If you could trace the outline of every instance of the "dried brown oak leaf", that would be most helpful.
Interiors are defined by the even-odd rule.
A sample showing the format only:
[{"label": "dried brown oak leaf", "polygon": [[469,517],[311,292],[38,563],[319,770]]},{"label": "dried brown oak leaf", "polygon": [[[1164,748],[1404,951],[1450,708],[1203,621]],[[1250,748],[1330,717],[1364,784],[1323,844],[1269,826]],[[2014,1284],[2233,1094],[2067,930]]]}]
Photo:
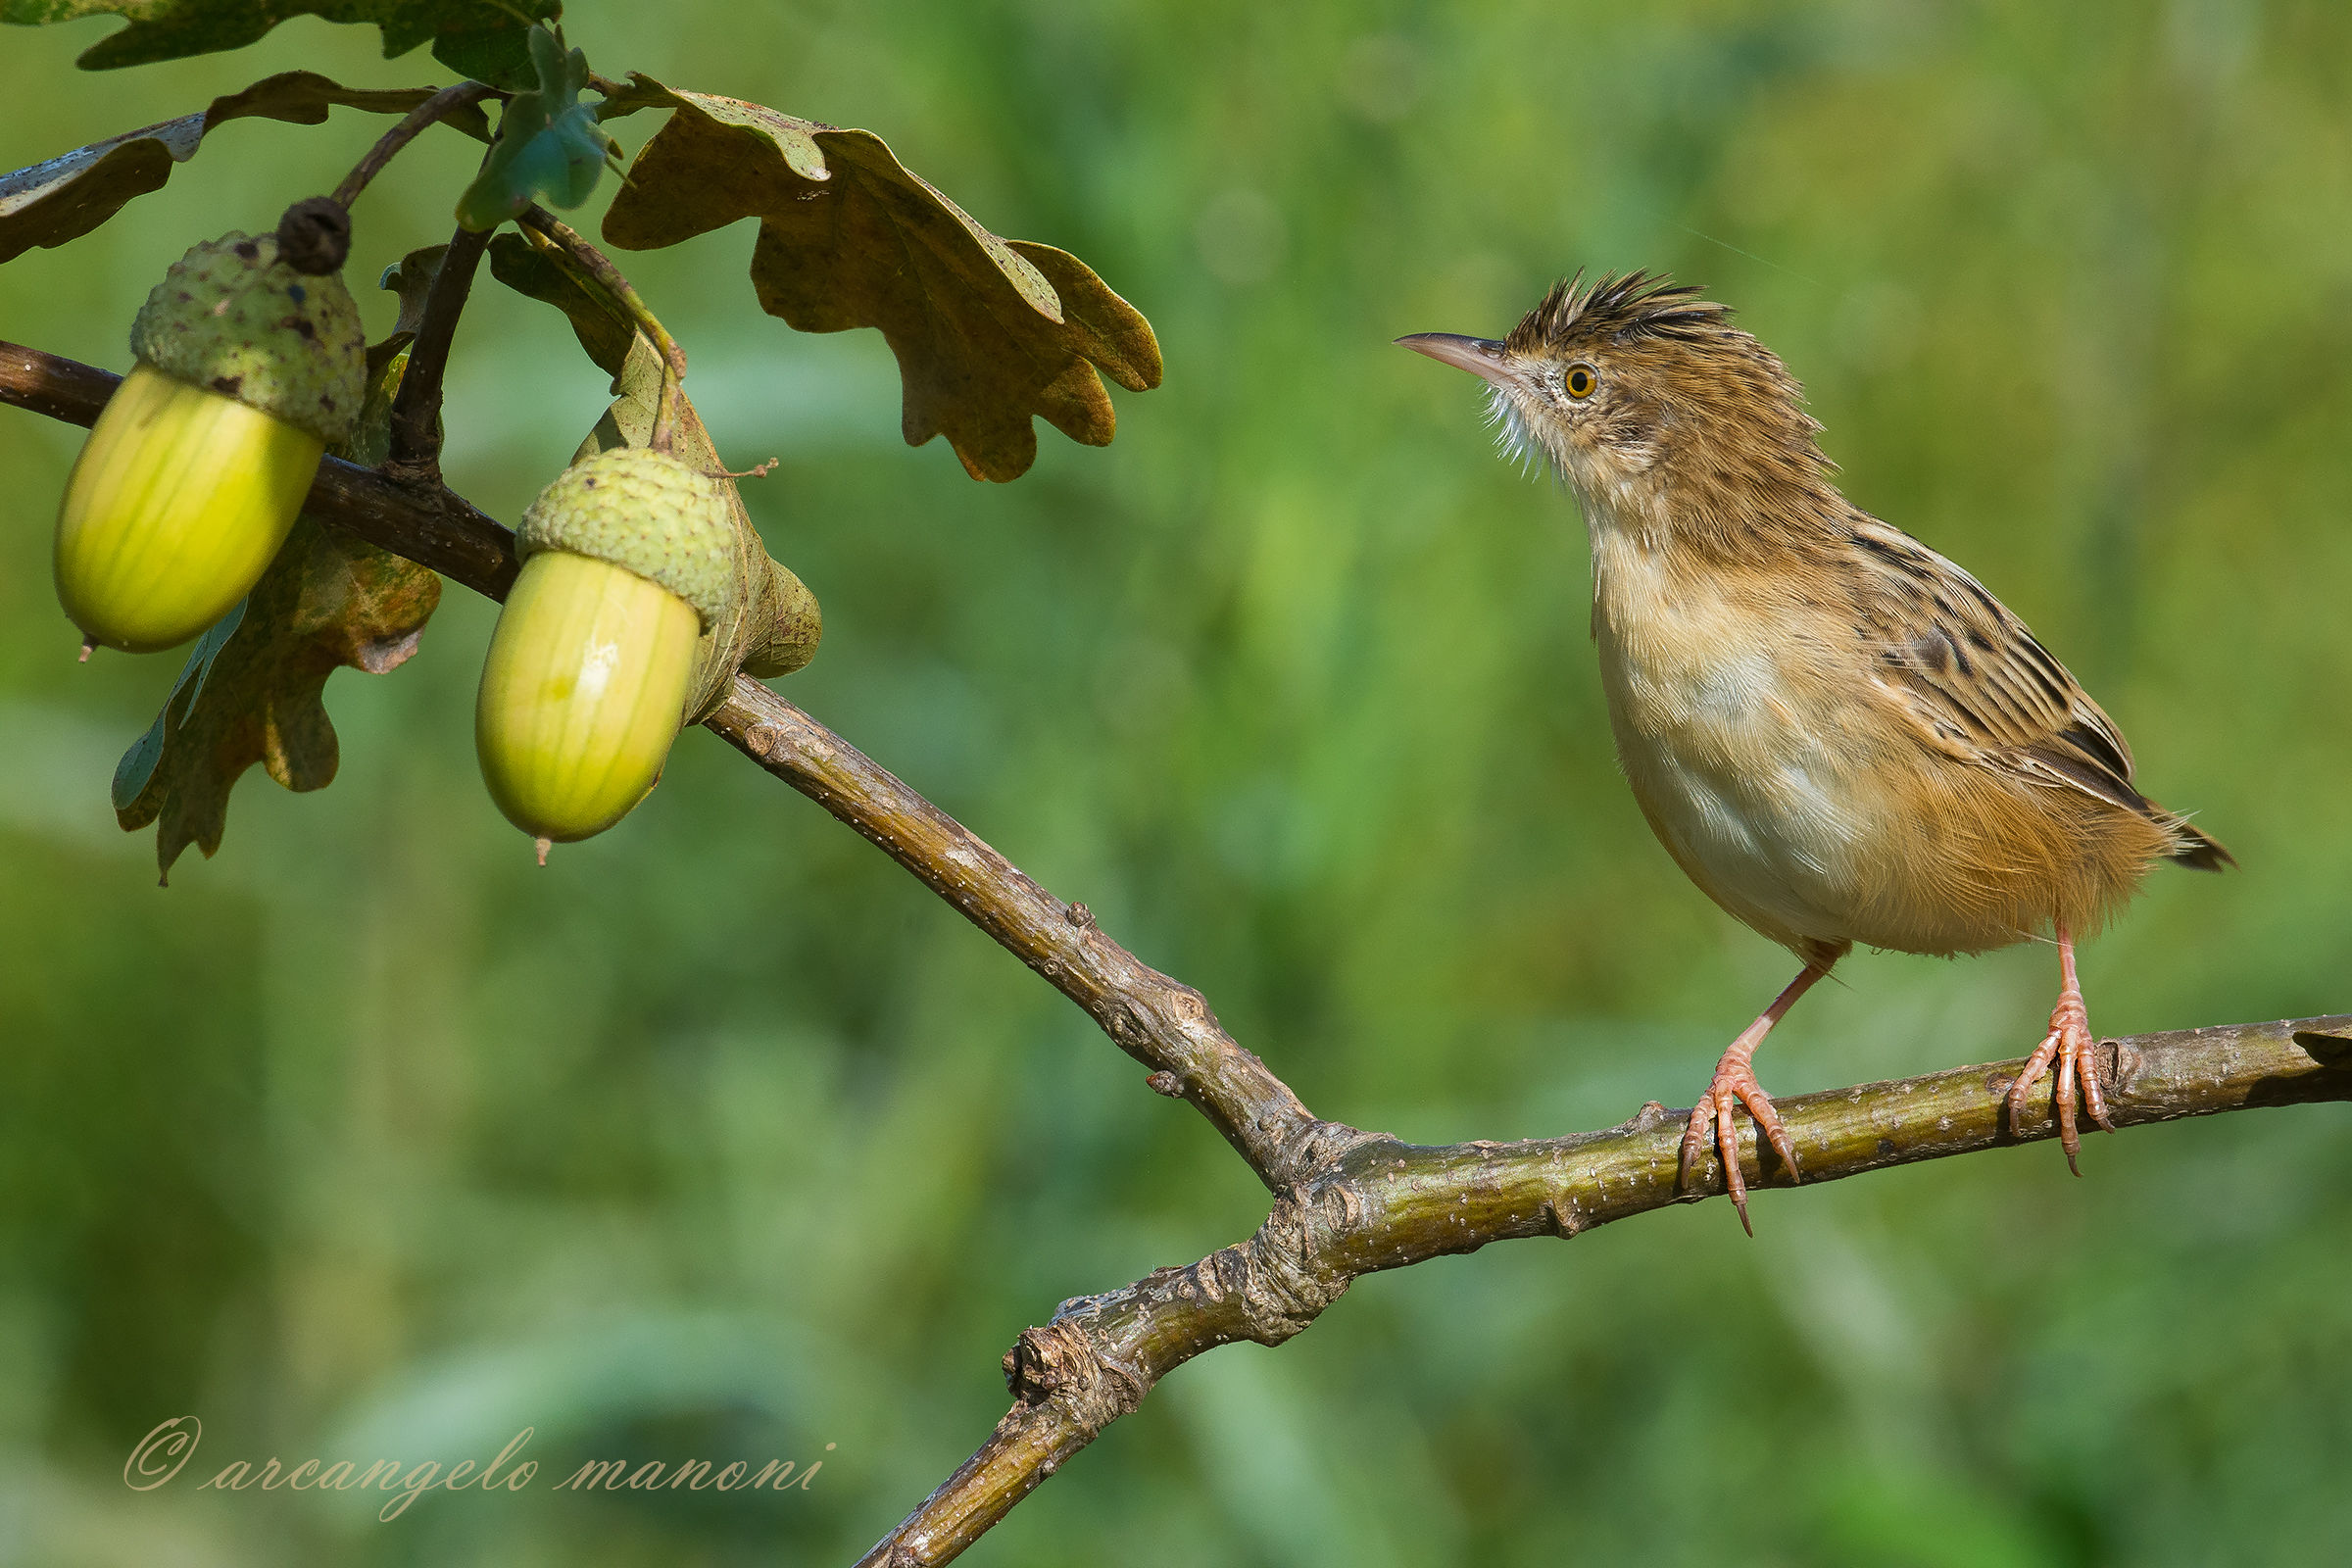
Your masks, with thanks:
[{"label": "dried brown oak leaf", "polygon": [[944,432],[974,478],[1003,481],[1018,477],[1036,458],[1035,415],[1085,445],[1108,444],[1116,420],[1097,369],[1135,392],[1157,386],[1162,370],[1158,347],[1147,320],[1077,259],[1054,247],[998,238],[897,160],[871,132],[815,123],[736,99],[672,90],[640,74],[603,111],[609,117],[645,108],[671,108],[673,116],[640,152],[602,227],[606,240],[626,250],[663,247],[755,215],[761,222],[750,272],[761,307],[800,331],[830,332],[870,325],[881,330],[898,360],[904,387],[903,430],[909,446]]},{"label": "dried brown oak leaf", "polygon": [[559,0],[0,0],[0,23],[36,25],[74,21],[91,15],[120,14],[131,24],[102,38],[76,60],[83,70],[103,70],[234,49],[253,43],[290,17],[315,16],[333,24],[374,24],[380,31],[384,58],[392,59],[427,41],[441,63],[473,78],[514,89],[531,85],[524,36],[535,19],[561,16]]},{"label": "dried brown oak leaf", "polygon": [[350,536],[328,530],[304,517],[245,604],[202,642],[155,724],[125,756],[116,774],[113,799],[120,823],[128,832],[158,821],[158,864],[165,877],[187,845],[194,842],[209,858],[220,845],[230,791],[246,769],[257,760],[289,791],[314,791],[332,782],[339,760],[338,741],[321,700],[326,677],[339,666],[383,674],[413,656],[440,594],[434,573]]},{"label": "dried brown oak leaf", "polygon": [[[259,761],[280,785],[298,793],[322,788],[336,776],[340,747],[321,701],[325,680],[339,666],[384,674],[412,657],[440,599],[441,580],[430,569],[303,516],[248,598],[201,638],[156,721],[121,760],[113,783],[113,805],[125,832],[158,823],[157,857],[164,879],[190,842],[210,858],[220,845],[230,792],[248,767]],[[380,461],[391,398],[407,362],[401,353],[380,368],[347,455],[363,462]]]},{"label": "dried brown oak leaf", "polygon": [[[57,247],[95,229],[132,199],[164,186],[175,165],[193,157],[208,132],[233,119],[259,117],[314,125],[327,120],[330,106],[339,105],[381,114],[401,115],[432,96],[433,88],[373,91],[347,88],[314,72],[292,72],[270,76],[238,93],[216,99],[206,110],[108,139],[0,176],[0,263],[35,247]],[[488,122],[477,106],[448,118],[466,132],[487,140]]]}]

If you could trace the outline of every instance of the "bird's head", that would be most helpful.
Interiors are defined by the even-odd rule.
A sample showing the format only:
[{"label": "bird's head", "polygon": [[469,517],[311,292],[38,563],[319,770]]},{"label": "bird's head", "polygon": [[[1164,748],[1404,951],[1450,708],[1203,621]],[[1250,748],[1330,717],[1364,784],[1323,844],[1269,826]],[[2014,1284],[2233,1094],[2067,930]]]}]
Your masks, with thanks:
[{"label": "bird's head", "polygon": [[1574,488],[1590,516],[1597,510],[1636,528],[1720,536],[1727,545],[1785,510],[1811,511],[1827,489],[1829,465],[1814,440],[1819,427],[1803,411],[1800,387],[1768,349],[1729,322],[1729,310],[1659,274],[1639,272],[1581,285],[1581,276],[1560,281],[1501,341],[1433,332],[1399,338],[1399,344],[1479,375],[1489,383],[1491,410],[1507,452],[1546,460]]}]

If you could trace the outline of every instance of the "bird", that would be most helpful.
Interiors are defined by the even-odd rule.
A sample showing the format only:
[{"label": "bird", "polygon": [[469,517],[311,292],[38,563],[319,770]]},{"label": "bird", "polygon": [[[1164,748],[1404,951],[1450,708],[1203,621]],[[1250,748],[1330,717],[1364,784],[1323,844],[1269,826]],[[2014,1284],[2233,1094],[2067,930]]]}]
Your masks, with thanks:
[{"label": "bird", "polygon": [[1397,344],[1481,377],[1505,455],[1563,479],[1586,520],[1592,554],[1592,631],[1616,755],[1645,820],[1675,862],[1718,906],[1799,959],[1799,973],[1724,1053],[1683,1131],[1676,1191],[1690,1194],[1710,1140],[1741,1225],[1752,1236],[1733,1107],[1744,1107],[1793,1182],[1802,1178],[1794,1148],[1752,1066],[1765,1035],[1856,946],[1951,957],[2050,936],[2059,955],[2060,990],[2045,1032],[2005,1097],[2013,1134],[2045,1073],[2070,1169],[2080,1176],[2077,1091],[2092,1123],[2114,1130],[2077,970],[2076,944],[2096,932],[2162,859],[2214,872],[2236,863],[2221,843],[2139,792],[2132,754],[2117,725],[2017,615],[1960,565],[1844,499],[1797,382],[1780,359],[1698,288],[1646,270],[1562,279],[1500,340],[1446,333],[1409,334]]}]

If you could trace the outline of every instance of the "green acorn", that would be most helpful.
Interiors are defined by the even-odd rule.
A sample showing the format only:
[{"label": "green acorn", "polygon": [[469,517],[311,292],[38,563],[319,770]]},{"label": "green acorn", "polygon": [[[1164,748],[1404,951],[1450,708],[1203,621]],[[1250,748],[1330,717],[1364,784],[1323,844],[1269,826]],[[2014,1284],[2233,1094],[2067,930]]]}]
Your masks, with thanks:
[{"label": "green acorn", "polygon": [[683,721],[702,632],[735,609],[737,536],[720,481],[650,447],[614,447],[581,460],[557,477],[525,512],[516,538],[522,565],[494,632],[477,699],[476,749],[486,784],[504,815],[542,844],[578,841],[603,831],[632,809],[654,786]]},{"label": "green acorn", "polygon": [[69,478],[59,514],[54,575],[61,605],[91,642],[137,653],[165,649],[199,634],[245,596],[283,542],[316,474],[323,448],[346,439],[365,393],[365,344],[358,310],[337,274],[349,229],[339,208],[321,199],[296,205],[277,234],[250,237],[236,232],[195,247],[172,267],[134,320],[130,343],[138,362],[102,412]]}]

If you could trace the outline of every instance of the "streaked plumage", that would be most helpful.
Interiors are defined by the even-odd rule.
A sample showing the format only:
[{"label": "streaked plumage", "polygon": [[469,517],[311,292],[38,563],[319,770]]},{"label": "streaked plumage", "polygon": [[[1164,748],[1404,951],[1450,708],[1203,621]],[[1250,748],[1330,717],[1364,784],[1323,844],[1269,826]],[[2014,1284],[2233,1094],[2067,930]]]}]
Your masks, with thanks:
[{"label": "streaked plumage", "polygon": [[1746,1103],[1792,1172],[1796,1159],[1747,1063],[1757,1042],[1798,995],[1856,944],[1937,955],[1981,952],[2054,931],[2066,978],[2048,1038],[2011,1096],[2012,1116],[2048,1061],[2058,1060],[2062,1139],[2075,1157],[2073,1079],[2079,1068],[2093,1119],[2106,1121],[2073,971],[2073,939],[2102,925],[2158,858],[2213,870],[2231,862],[2218,844],[2136,790],[2132,754],[2116,726],[2032,632],[1965,570],[1839,495],[1795,383],[1773,354],[1694,290],[1640,273],[1557,286],[1500,342],[1426,333],[1400,342],[1486,377],[1506,450],[1546,460],[1574,490],[1591,533],[1594,564],[1592,629],[1619,757],[1644,816],[1679,866],[1721,906],[1805,961],[1797,982],[1728,1052],[1685,1140],[1688,1169],[1711,1120],[1731,1192],[1747,1219],[1729,1104]]}]

